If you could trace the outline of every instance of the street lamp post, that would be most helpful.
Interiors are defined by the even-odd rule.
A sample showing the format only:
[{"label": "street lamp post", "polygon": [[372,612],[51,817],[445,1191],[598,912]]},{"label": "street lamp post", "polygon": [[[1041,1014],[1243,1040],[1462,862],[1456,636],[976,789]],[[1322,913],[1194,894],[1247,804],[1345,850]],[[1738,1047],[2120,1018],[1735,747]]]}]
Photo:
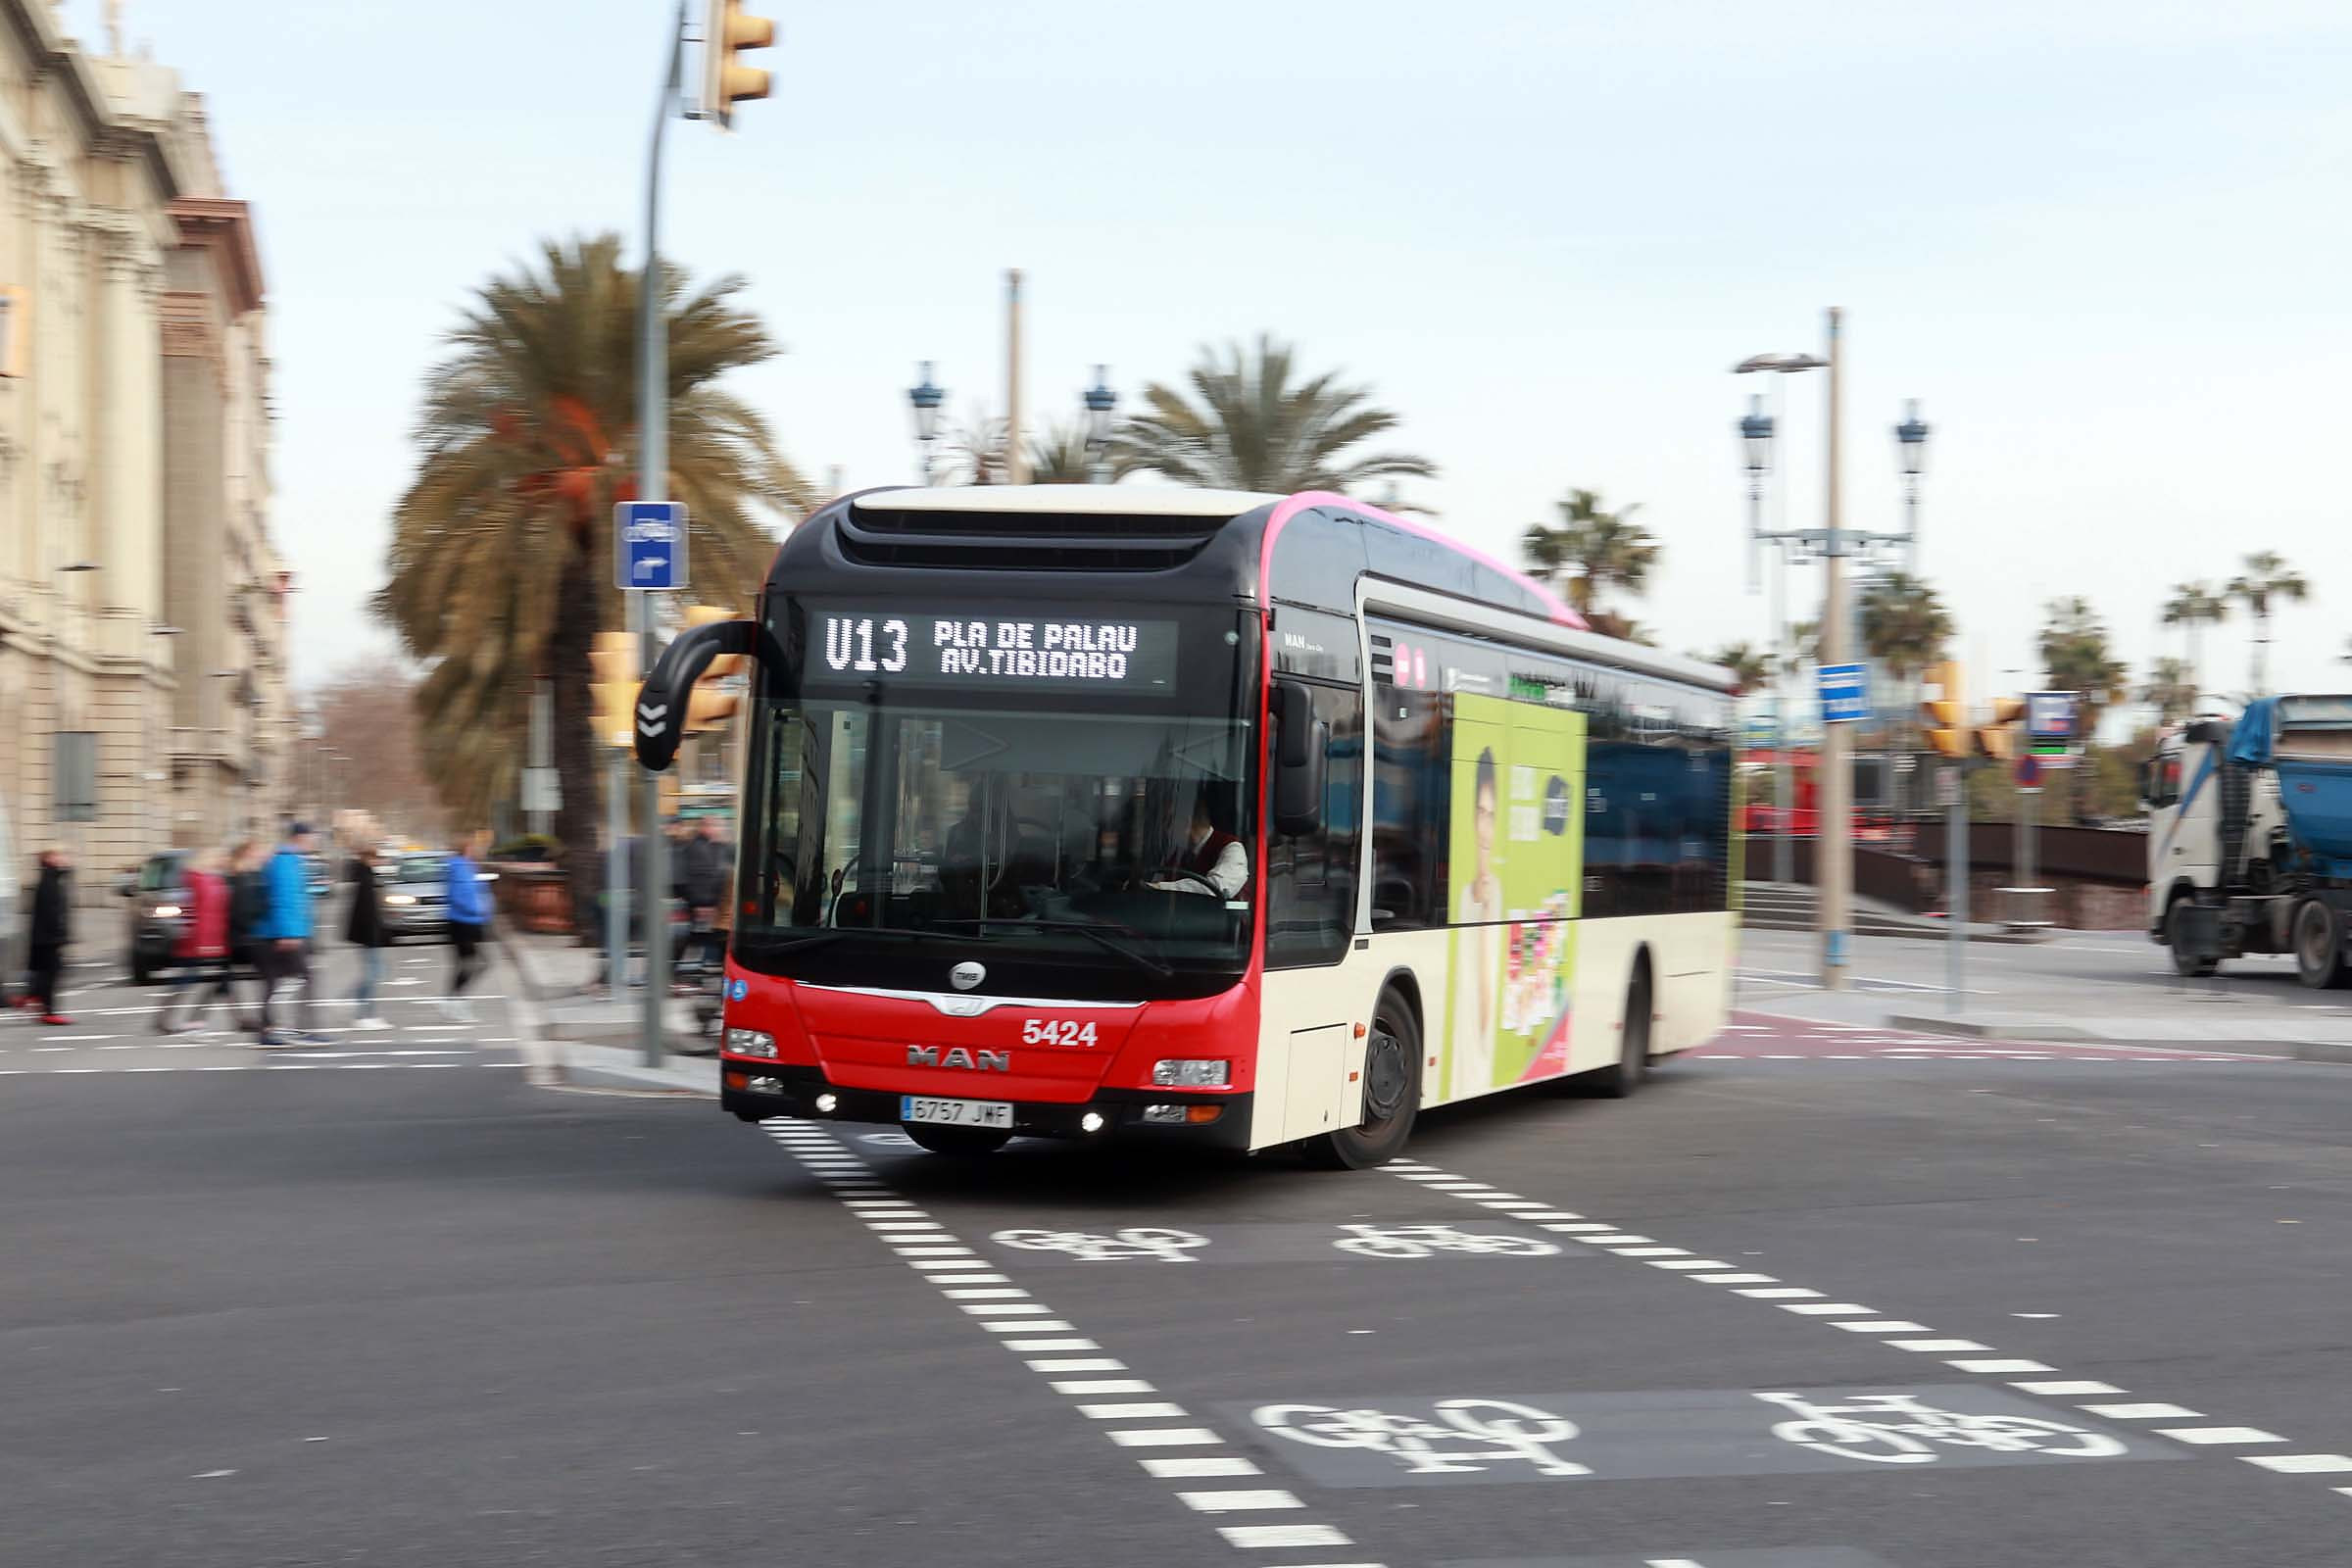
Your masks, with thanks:
[{"label": "street lamp post", "polygon": [[1924,471],[1927,442],[1932,428],[1920,418],[1918,399],[1906,401],[1904,419],[1893,427],[1904,493],[1907,565],[1916,574],[1919,534],[1918,514],[1921,477]]},{"label": "street lamp post", "polygon": [[[1770,601],[1769,686],[1775,801],[1774,880],[1784,886],[1793,882],[1793,847],[1791,833],[1792,793],[1788,752],[1784,646],[1786,623],[1784,601],[1787,550],[1776,548]],[[1775,421],[1764,410],[1762,394],[1752,395],[1748,414],[1740,422],[1748,478],[1749,521],[1749,588],[1753,592],[1759,572],[1758,556],[1763,538],[1762,509],[1766,478],[1771,470]]]},{"label": "street lamp post", "polygon": [[939,434],[940,412],[946,393],[933,380],[933,362],[921,362],[921,382],[908,390],[907,396],[912,410],[915,434],[919,449],[918,481],[925,486],[932,484],[934,444]]},{"label": "street lamp post", "polygon": [[1106,367],[1097,366],[1095,369],[1095,384],[1086,389],[1082,396],[1087,419],[1087,446],[1090,462],[1090,484],[1104,485],[1111,482],[1107,451],[1111,418],[1117,401],[1115,392],[1107,386]]}]

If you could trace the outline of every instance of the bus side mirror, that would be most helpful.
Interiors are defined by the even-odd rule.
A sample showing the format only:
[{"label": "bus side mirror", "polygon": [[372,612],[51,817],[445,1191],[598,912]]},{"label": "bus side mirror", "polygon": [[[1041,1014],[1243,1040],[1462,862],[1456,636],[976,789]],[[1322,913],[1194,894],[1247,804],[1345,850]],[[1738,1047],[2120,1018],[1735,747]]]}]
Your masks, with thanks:
[{"label": "bus side mirror", "polygon": [[1294,680],[1276,681],[1271,697],[1275,722],[1275,762],[1272,786],[1272,827],[1277,834],[1291,836],[1312,833],[1322,826],[1329,735],[1329,723],[1316,717],[1311,693],[1305,685]]},{"label": "bus side mirror", "polygon": [[759,624],[746,618],[708,622],[685,631],[664,647],[641,685],[632,716],[635,724],[634,749],[641,765],[657,773],[668,768],[686,733],[693,688],[714,659],[724,656],[759,656]]}]

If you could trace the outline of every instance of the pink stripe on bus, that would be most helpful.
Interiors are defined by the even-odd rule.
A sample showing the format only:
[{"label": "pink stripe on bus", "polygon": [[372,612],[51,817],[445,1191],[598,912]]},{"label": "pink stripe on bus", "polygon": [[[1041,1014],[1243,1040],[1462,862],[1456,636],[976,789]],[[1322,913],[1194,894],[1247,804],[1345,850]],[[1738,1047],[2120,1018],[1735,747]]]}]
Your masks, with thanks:
[{"label": "pink stripe on bus", "polygon": [[1586,620],[1551,589],[1483,551],[1451,537],[1428,525],[1384,511],[1343,495],[1327,492],[1306,492],[1291,496],[1277,504],[1266,524],[1261,543],[1261,605],[1271,608],[1271,560],[1276,540],[1286,524],[1296,514],[1319,505],[1336,505],[1386,522],[1403,530],[1444,545],[1501,573],[1535,593],[1546,605],[1551,620],[1576,630],[1590,630]]}]

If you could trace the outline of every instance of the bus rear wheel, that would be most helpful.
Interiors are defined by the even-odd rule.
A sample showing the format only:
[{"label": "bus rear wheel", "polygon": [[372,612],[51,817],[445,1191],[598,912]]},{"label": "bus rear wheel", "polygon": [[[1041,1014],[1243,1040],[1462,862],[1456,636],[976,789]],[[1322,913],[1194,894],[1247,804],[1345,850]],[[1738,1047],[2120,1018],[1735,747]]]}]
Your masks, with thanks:
[{"label": "bus rear wheel", "polygon": [[903,1123],[903,1131],[917,1146],[931,1152],[954,1157],[977,1158],[993,1153],[1004,1146],[1012,1136],[1009,1132],[984,1128],[944,1126],[935,1123]]},{"label": "bus rear wheel", "polygon": [[1639,961],[1628,988],[1622,1028],[1619,1061],[1589,1075],[1592,1093],[1602,1098],[1625,1098],[1635,1093],[1648,1073],[1651,1031],[1652,984],[1646,961]]},{"label": "bus rear wheel", "polygon": [[1362,1118],[1356,1126],[1305,1140],[1298,1147],[1308,1164],[1327,1169],[1368,1169],[1385,1163],[1403,1152],[1419,1108],[1422,1052],[1419,1022],[1408,1002],[1395,989],[1385,989],[1378,1000],[1367,1033],[1362,1081]]}]

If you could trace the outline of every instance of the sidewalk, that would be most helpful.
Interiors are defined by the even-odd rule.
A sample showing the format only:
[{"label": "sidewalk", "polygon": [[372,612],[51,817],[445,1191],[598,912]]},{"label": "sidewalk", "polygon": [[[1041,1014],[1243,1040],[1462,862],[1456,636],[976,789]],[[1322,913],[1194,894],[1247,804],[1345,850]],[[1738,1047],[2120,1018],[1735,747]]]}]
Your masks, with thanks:
[{"label": "sidewalk", "polygon": [[1984,1041],[2065,1043],[2226,1052],[2352,1064],[2352,1007],[2341,993],[2306,991],[2278,966],[2241,962],[2211,980],[2147,974],[2152,958],[2137,955],[2113,960],[2122,973],[2101,976],[2097,962],[2065,963],[2067,932],[2058,932],[2052,947],[2034,960],[2051,967],[2030,968],[2022,952],[2017,959],[1972,956],[1958,1010],[1934,963],[1908,964],[1902,978],[1886,978],[1886,951],[1857,955],[1857,967],[1881,970],[1880,978],[1857,973],[1849,990],[1831,993],[1779,967],[1793,960],[1779,958],[1768,979],[1749,972],[1735,990],[1734,1008],[1829,1024],[1903,1029]]},{"label": "sidewalk", "polygon": [[632,988],[625,1003],[615,1006],[605,992],[585,992],[600,966],[600,951],[578,946],[571,939],[500,928],[497,940],[519,976],[518,1013],[535,1038],[535,1054],[547,1071],[541,1081],[554,1086],[716,1097],[718,1068],[713,1055],[683,1054],[678,1046],[705,1047],[688,1001],[672,997],[664,1005],[669,1050],[662,1066],[646,1066],[642,1053],[643,990]]}]

